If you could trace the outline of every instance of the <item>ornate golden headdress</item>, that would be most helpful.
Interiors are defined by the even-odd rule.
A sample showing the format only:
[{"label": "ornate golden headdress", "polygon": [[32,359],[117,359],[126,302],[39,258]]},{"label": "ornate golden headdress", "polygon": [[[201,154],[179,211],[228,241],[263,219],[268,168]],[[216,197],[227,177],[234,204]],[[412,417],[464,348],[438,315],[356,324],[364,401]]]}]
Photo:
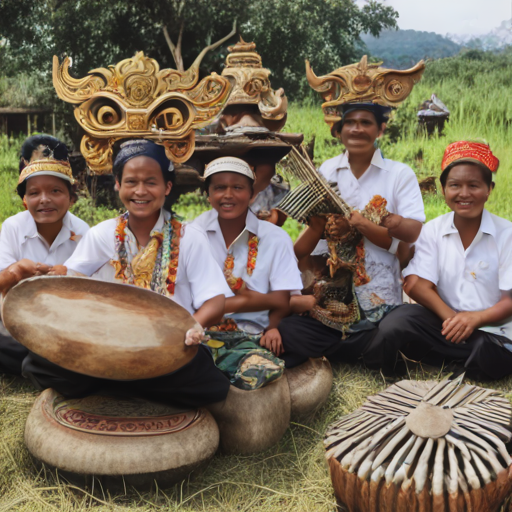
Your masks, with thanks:
[{"label": "ornate golden headdress", "polygon": [[70,58],[66,57],[60,65],[57,56],[53,57],[53,83],[59,97],[66,102],[76,104],[75,116],[79,124],[87,133],[82,139],[80,148],[92,173],[101,174],[112,172],[112,146],[118,140],[128,138],[145,138],[164,145],[169,159],[175,162],[185,162],[194,151],[194,130],[210,123],[220,113],[229,94],[231,87],[229,80],[214,73],[199,81],[199,65],[206,51],[203,51],[189,69],[183,72],[172,69],[160,69],[158,63],[139,52],[132,58],[123,60],[116,65],[92,70],[87,77],[76,79],[69,75]]},{"label": "ornate golden headdress", "polygon": [[338,106],[349,103],[374,103],[386,107],[397,107],[407,98],[415,84],[420,80],[425,68],[424,60],[417,63],[413,68],[406,70],[394,70],[379,67],[383,63],[369,64],[365,54],[359,63],[349,65],[339,68],[325,76],[319,77],[315,75],[309,61],[306,61],[306,74],[308,82],[313,89],[320,93],[325,102],[322,106],[325,121],[331,128],[342,119]]},{"label": "ornate golden headdress", "polygon": [[[233,88],[226,105],[233,105],[254,104],[258,106],[264,124],[273,131],[278,131],[286,123],[287,99],[282,88],[275,91],[271,88],[269,77],[270,70],[262,67],[262,58],[256,51],[255,42],[247,43],[240,37],[240,42],[228,48],[229,53],[226,59],[225,67],[222,72],[222,76],[228,78],[232,84]],[[279,123],[265,123],[265,121],[275,122]]]},{"label": "ornate golden headdress", "polygon": [[53,151],[44,144],[40,144],[33,152],[29,162],[27,164],[22,170],[19,176],[18,185],[22,183],[28,178],[36,174],[41,175],[46,175],[55,176],[68,181],[73,185],[75,182],[70,164],[68,160],[61,160],[55,159]]}]

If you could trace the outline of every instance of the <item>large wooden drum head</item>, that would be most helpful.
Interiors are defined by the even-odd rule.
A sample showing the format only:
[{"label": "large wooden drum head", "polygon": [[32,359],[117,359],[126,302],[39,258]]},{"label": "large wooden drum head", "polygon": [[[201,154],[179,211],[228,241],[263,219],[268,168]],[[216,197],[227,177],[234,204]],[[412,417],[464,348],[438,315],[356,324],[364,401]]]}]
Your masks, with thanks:
[{"label": "large wooden drum head", "polygon": [[33,352],[66,369],[99,378],[126,380],[154,378],[177,370],[190,361],[197,353],[197,346],[189,347],[184,344],[186,331],[197,323],[184,308],[167,298],[151,291],[127,285],[103,282],[88,278],[87,277],[37,277],[23,281],[9,291],[2,306],[2,317],[5,326],[13,337]]},{"label": "large wooden drum head", "polygon": [[369,399],[361,408],[330,426],[325,441],[331,477],[337,498],[343,510],[351,512],[424,512],[497,512],[512,490],[512,461],[506,446],[512,438],[510,427],[511,405],[498,391],[461,383],[461,378],[453,381],[433,382],[401,381]]},{"label": "large wooden drum head", "polygon": [[211,414],[204,409],[190,410],[178,410],[165,405],[136,399],[117,399],[104,396],[92,396],[80,399],[66,399],[51,389],[46,389],[37,399],[27,419],[25,431],[25,440],[28,450],[36,460],[51,469],[57,468],[61,475],[76,484],[92,486],[94,478],[98,480],[104,489],[116,490],[125,488],[129,485],[142,489],[149,487],[156,481],[160,487],[166,487],[184,478],[192,471],[213,457],[219,444],[219,430]]}]

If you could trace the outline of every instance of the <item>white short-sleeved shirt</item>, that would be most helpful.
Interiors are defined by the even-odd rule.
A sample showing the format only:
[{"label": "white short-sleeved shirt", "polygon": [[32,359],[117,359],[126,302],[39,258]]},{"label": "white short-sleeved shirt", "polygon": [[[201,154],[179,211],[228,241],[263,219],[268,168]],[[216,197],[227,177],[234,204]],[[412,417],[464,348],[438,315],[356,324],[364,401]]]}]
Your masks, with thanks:
[{"label": "white short-sleeved shirt", "polygon": [[[211,250],[205,232],[196,226],[188,225],[183,227],[184,232],[180,240],[178,266],[175,288],[175,292],[172,299],[186,309],[192,314],[202,306],[204,302],[220,294],[232,297],[232,293],[226,282],[222,272],[211,255]],[[77,250],[64,264],[70,270],[107,282],[116,282],[114,268],[110,260],[118,260],[116,249],[115,232],[117,225],[117,219],[109,219],[92,228],[82,240]],[[132,232],[126,226],[125,235],[125,243],[127,247],[127,257],[129,264],[139,251],[136,239]],[[170,212],[162,210],[158,220],[152,231],[162,232],[164,220],[170,218]]]},{"label": "white short-sleeved shirt", "polygon": [[29,211],[24,211],[6,219],[2,225],[0,236],[0,271],[25,258],[37,262],[44,263],[51,266],[64,263],[74,252],[81,238],[89,229],[89,225],[69,212],[65,213],[61,230],[50,247],[47,242],[38,232],[36,223]]},{"label": "white short-sleeved shirt", "polygon": [[[480,229],[470,246],[465,251],[458,231],[454,224],[454,213],[450,212],[427,223],[424,227],[416,244],[415,255],[404,272],[404,276],[416,275],[431,282],[437,286],[437,291],[444,302],[456,311],[478,311],[493,307],[501,298],[501,292],[512,290],[512,222],[494,215],[484,209]],[[507,337],[512,340],[512,317],[499,326],[485,326],[482,330]]]},{"label": "white short-sleeved shirt", "polygon": [[[282,229],[269,222],[260,220],[249,210],[246,219],[246,226],[244,230],[231,245],[228,250],[218,220],[218,212],[213,209],[204,213],[194,220],[193,225],[199,226],[206,231],[213,256],[219,268],[223,270],[228,251],[232,251],[234,258],[233,276],[241,277],[250,289],[263,294],[279,290],[302,290],[302,282],[293,248],[293,242],[287,233]],[[247,273],[247,266],[249,233],[255,234],[259,238],[255,269],[250,277]],[[236,320],[251,320],[266,328],[269,324],[268,311],[241,313],[228,315]]]},{"label": "white short-sleeved shirt", "polygon": [[[319,171],[328,181],[337,184],[341,196],[348,205],[362,211],[376,194],[386,199],[388,211],[423,223],[425,218],[423,202],[418,182],[414,171],[405,164],[383,158],[379,148],[374,153],[370,166],[358,180],[351,171],[347,151],[321,164]],[[364,238],[366,272],[370,278],[370,282],[355,288],[360,305],[363,310],[370,310],[382,304],[395,305],[402,303],[402,292],[399,262],[395,255],[381,248]],[[315,255],[328,254],[327,242],[322,239],[313,253]]]}]

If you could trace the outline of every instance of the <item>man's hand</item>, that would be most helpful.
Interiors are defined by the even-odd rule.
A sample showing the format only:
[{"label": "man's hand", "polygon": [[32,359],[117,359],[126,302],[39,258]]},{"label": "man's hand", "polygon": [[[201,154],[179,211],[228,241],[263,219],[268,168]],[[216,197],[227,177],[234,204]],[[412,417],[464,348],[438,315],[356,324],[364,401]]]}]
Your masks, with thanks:
[{"label": "man's hand", "polygon": [[189,346],[198,345],[206,338],[204,333],[204,329],[198,324],[197,324],[186,332],[185,344]]},{"label": "man's hand", "polygon": [[273,328],[266,331],[263,335],[260,340],[260,345],[266,348],[272,352],[278,357],[284,352],[282,344],[282,339],[279,331],[277,328]]},{"label": "man's hand", "polygon": [[67,267],[63,265],[55,265],[50,268],[48,275],[57,276],[66,276],[67,274]]},{"label": "man's hand", "polygon": [[459,312],[454,316],[445,320],[442,326],[442,334],[447,340],[457,344],[468,339],[476,328],[480,327],[481,317],[480,312],[476,311],[477,312]]},{"label": "man's hand", "polygon": [[309,218],[308,224],[309,228],[315,232],[321,235],[323,234],[326,227],[326,223],[327,221],[326,217],[317,216],[313,216]]},{"label": "man's hand", "polygon": [[33,262],[32,260],[27,259],[23,259],[7,268],[11,275],[15,276],[17,280],[15,284],[20,281],[27,278],[47,274],[51,267],[45,264]]},{"label": "man's hand", "polygon": [[388,214],[383,220],[381,224],[381,225],[385,227],[389,230],[393,230],[399,227],[403,220],[403,217],[397,214]]},{"label": "man's hand", "polygon": [[363,216],[360,212],[356,211],[352,211],[350,218],[348,220],[349,225],[359,230],[363,227],[369,222],[371,222]]},{"label": "man's hand", "polygon": [[337,214],[329,215],[325,229],[327,234],[332,238],[337,238],[341,237],[347,233],[351,228],[349,222],[343,215]]}]

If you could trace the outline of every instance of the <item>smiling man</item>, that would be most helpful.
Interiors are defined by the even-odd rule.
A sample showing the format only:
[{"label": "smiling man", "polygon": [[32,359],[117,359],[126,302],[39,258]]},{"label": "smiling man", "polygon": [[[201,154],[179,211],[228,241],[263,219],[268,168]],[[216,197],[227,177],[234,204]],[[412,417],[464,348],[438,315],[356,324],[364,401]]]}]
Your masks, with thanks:
[{"label": "smiling man", "polygon": [[[302,271],[313,270],[317,281],[311,289],[317,304],[305,315],[285,318],[279,326],[285,351],[282,357],[289,367],[299,364],[308,358],[324,356],[354,362],[362,359],[370,367],[381,367],[381,353],[371,344],[372,350],[368,351],[382,318],[402,302],[400,264],[397,254],[400,242],[413,243],[419,235],[425,218],[421,194],[415,173],[407,165],[384,158],[375,141],[383,135],[391,108],[398,103],[389,102],[378,90],[381,78],[391,71],[369,64],[365,58],[358,64],[341,68],[325,77],[317,78],[308,67],[308,79],[313,88],[321,92],[327,101],[324,105],[325,120],[331,125],[331,133],[346,147],[344,152],[322,164],[319,171],[327,181],[336,186],[339,194],[352,210],[349,219],[339,215],[311,218],[308,227],[296,241],[295,250]],[[334,88],[327,92],[326,84],[332,83],[332,74],[347,84],[347,90],[337,90],[338,100]],[[404,75],[420,76],[423,69],[420,62],[415,68],[400,73]],[[319,271],[319,260],[324,257],[323,271]],[[408,94],[402,94],[402,102]]]},{"label": "smiling man", "polygon": [[446,362],[460,363],[471,377],[480,380],[499,379],[512,373],[512,300],[510,293],[512,286],[512,223],[488,212],[485,205],[494,187],[493,174],[497,171],[499,162],[486,144],[462,141],[448,145],[442,164],[441,185],[446,202],[452,211],[427,223],[418,240],[414,257],[404,272],[406,278],[404,289],[418,304],[404,306],[390,313],[381,324],[378,336],[383,355],[391,365],[398,349],[410,358],[439,366]]},{"label": "smiling man", "polygon": [[[82,240],[76,253],[53,273],[83,274],[105,281],[123,283],[151,290],[165,296],[187,309],[197,322],[196,327],[187,332],[185,341],[187,345],[200,344],[204,328],[221,320],[224,311],[225,295],[232,295],[222,273],[211,255],[206,234],[194,225],[185,226],[170,212],[163,208],[166,196],[170,193],[174,179],[174,167],[167,158],[164,147],[147,140],[133,140],[122,143],[116,156],[113,169],[120,197],[127,211],[117,218],[104,221],[92,228]],[[180,406],[197,407],[224,400],[229,390],[229,381],[215,366],[209,350],[204,345],[199,345],[199,351],[189,363],[175,372],[156,378],[135,381],[132,387],[126,384],[124,391],[128,396],[136,392]],[[105,381],[66,370],[31,352],[23,362],[23,372],[41,388],[51,387],[67,397],[87,395],[105,388]]]},{"label": "smiling man", "polygon": [[[75,201],[74,180],[68,160],[68,150],[62,142],[51,136],[42,134],[28,138],[22,145],[20,160],[20,173],[17,191],[27,209],[5,220],[0,235],[0,292],[5,293],[22,279],[47,273],[54,265],[61,264],[72,255],[80,239],[89,229],[88,225],[68,211]],[[13,339],[0,323],[0,372],[20,375],[23,358],[28,354],[27,349]]]}]

